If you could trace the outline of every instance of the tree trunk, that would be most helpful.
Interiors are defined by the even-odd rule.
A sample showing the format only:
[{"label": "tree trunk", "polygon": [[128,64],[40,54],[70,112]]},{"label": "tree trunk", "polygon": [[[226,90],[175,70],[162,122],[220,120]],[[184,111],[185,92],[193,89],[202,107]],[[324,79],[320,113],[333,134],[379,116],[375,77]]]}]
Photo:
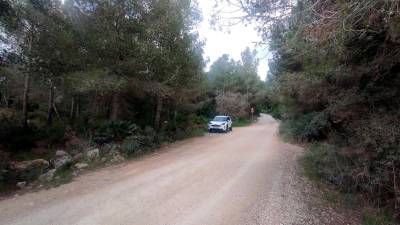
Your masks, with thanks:
[{"label": "tree trunk", "polygon": [[6,91],[5,91],[1,93],[0,94],[1,95],[4,102],[6,108],[10,107],[9,106],[8,97],[6,95]]},{"label": "tree trunk", "polygon": [[111,103],[111,107],[110,118],[112,120],[117,120],[119,119],[120,105],[120,96],[118,94],[114,93],[112,97]]},{"label": "tree trunk", "polygon": [[224,114],[225,112],[225,107],[224,103],[225,99],[225,80],[224,78],[223,84],[222,99],[222,105],[221,109],[222,107],[222,112],[220,112],[218,113]]},{"label": "tree trunk", "polygon": [[178,112],[175,108],[173,115],[173,129],[176,130],[177,126],[177,122]]},{"label": "tree trunk", "polygon": [[157,131],[160,129],[160,123],[162,108],[163,100],[161,96],[159,96],[157,100],[156,114],[155,118],[155,122],[154,126]]},{"label": "tree trunk", "polygon": [[22,112],[23,116],[22,121],[23,126],[25,129],[29,127],[28,120],[28,107],[29,99],[30,85],[31,67],[31,54],[32,44],[34,37],[34,33],[32,28],[30,32],[28,44],[28,57],[27,70],[25,75],[24,84],[23,96],[22,103]]},{"label": "tree trunk", "polygon": [[47,125],[50,126],[51,126],[53,121],[54,103],[54,88],[53,83],[54,82],[50,81],[49,93],[48,104],[47,121]]},{"label": "tree trunk", "polygon": [[72,96],[71,101],[70,115],[70,119],[73,120],[75,116],[75,103],[76,105],[75,100],[75,96]]},{"label": "tree trunk", "polygon": [[76,100],[76,106],[75,115],[78,119],[80,115],[80,97],[78,96]]},{"label": "tree trunk", "polygon": [[30,82],[30,75],[28,72],[26,75],[25,73],[24,87],[22,103],[22,110],[23,118],[22,123],[24,128],[28,128],[28,104],[29,100]]}]

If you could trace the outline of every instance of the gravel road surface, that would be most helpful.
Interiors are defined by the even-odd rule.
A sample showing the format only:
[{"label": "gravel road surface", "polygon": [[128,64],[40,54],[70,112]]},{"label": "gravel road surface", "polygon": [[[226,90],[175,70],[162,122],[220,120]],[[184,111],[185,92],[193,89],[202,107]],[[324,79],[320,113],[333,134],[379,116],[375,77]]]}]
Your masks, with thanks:
[{"label": "gravel road surface", "polygon": [[143,158],[82,175],[70,183],[60,187],[19,196],[0,201],[0,225],[7,225],[214,225],[249,225],[264,224],[268,225],[291,224],[295,225],[306,224],[347,224],[345,215],[338,215],[330,209],[324,210],[309,205],[311,187],[298,173],[297,157],[303,152],[300,148],[281,142],[277,135],[278,123],[269,116],[263,114],[258,123],[248,127],[234,129],[234,131],[226,134],[212,134],[175,143]]}]

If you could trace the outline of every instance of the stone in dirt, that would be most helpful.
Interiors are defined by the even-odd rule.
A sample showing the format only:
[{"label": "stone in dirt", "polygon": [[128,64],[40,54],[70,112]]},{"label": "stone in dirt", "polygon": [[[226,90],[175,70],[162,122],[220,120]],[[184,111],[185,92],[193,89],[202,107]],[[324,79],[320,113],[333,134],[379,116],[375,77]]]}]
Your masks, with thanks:
[{"label": "stone in dirt", "polygon": [[39,177],[39,180],[42,182],[49,182],[53,180],[56,173],[56,169],[51,169],[53,170],[50,170],[44,174]]},{"label": "stone in dirt", "polygon": [[112,158],[110,161],[111,163],[115,163],[124,161],[125,159],[121,154],[119,151],[113,150],[114,151],[110,151],[109,154]]},{"label": "stone in dirt", "polygon": [[26,181],[22,181],[24,182],[19,182],[15,185],[20,189],[21,189],[21,190],[25,188],[27,183]]},{"label": "stone in dirt", "polygon": [[86,157],[90,160],[94,160],[96,159],[100,156],[100,152],[99,149],[94,149],[89,151],[88,151],[86,156],[88,156]]},{"label": "stone in dirt", "polygon": [[81,170],[82,169],[87,168],[89,165],[86,163],[79,163],[75,164],[75,166],[76,168]]},{"label": "stone in dirt", "polygon": [[26,161],[11,163],[10,166],[10,173],[14,174],[19,180],[30,181],[36,180],[43,172],[43,171],[49,167],[49,162],[43,159],[35,159],[37,160]]},{"label": "stone in dirt", "polygon": [[43,170],[49,167],[49,162],[43,159],[36,159],[34,160],[28,161],[16,162],[12,167],[15,171],[19,172],[28,171],[35,169],[43,169]]},{"label": "stone in dirt", "polygon": [[72,159],[71,155],[66,152],[62,150],[58,150],[55,155],[55,156],[51,161],[51,162],[54,166],[55,169],[58,169],[63,167],[71,163],[73,159]]},{"label": "stone in dirt", "polygon": [[57,150],[55,156],[58,157],[69,156],[69,154],[65,151],[61,150]]},{"label": "stone in dirt", "polygon": [[74,161],[77,161],[75,162],[80,161],[84,159],[84,154],[83,153],[79,153],[77,154],[73,157]]},{"label": "stone in dirt", "polygon": [[117,155],[113,157],[111,161],[113,163],[121,162],[125,160],[125,158],[124,157],[120,155]]}]

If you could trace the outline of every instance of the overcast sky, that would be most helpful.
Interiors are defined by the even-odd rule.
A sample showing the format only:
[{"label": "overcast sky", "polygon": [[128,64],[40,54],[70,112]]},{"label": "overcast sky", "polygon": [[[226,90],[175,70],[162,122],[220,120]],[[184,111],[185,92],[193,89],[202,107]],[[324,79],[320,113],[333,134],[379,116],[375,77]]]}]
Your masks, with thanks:
[{"label": "overcast sky", "polygon": [[[236,25],[229,28],[230,32],[214,30],[211,26],[209,22],[214,4],[214,0],[198,0],[201,9],[203,14],[203,22],[201,23],[198,31],[202,39],[206,39],[205,53],[204,57],[210,59],[209,66],[223,54],[228,54],[237,61],[241,58],[240,54],[247,46],[254,50],[255,46],[255,42],[260,42],[261,40],[253,26],[245,26],[241,24]],[[256,48],[259,53],[258,55],[260,59],[259,75],[264,81],[268,70],[268,61],[266,58],[267,55],[266,46]],[[229,8],[226,7],[223,9],[229,11]]]}]

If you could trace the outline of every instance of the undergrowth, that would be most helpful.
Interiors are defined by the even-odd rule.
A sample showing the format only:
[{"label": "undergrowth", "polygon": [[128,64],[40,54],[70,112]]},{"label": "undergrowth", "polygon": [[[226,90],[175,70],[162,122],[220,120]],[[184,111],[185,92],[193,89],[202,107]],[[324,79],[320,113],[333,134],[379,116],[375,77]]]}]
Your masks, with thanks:
[{"label": "undergrowth", "polygon": [[350,188],[350,184],[347,184],[350,178],[346,176],[348,168],[351,168],[351,162],[343,156],[338,155],[334,149],[336,147],[326,144],[314,143],[307,148],[306,153],[298,160],[303,167],[305,176],[314,181],[319,187],[323,187],[323,195],[322,197],[325,201],[333,206],[343,205],[348,208],[359,208],[362,212],[362,225],[394,225],[399,223],[384,210],[378,208],[374,208],[356,189]]},{"label": "undergrowth", "polygon": [[241,118],[234,120],[232,124],[233,127],[241,127],[248,126],[252,124],[252,121],[249,119],[239,119]]}]

